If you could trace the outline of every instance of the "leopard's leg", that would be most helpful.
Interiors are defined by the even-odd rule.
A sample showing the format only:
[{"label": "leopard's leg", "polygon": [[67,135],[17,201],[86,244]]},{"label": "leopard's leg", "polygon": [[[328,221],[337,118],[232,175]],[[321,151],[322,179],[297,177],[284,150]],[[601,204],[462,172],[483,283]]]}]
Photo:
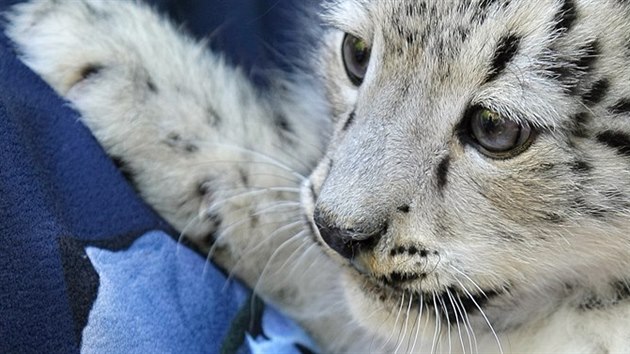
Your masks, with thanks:
[{"label": "leopard's leg", "polygon": [[[252,188],[295,187],[299,182],[298,175],[308,173],[308,169],[297,159],[313,160],[318,153],[313,147],[321,144],[319,137],[295,122],[289,105],[273,105],[257,93],[239,70],[228,66],[221,58],[179,31],[143,4],[126,1],[111,1],[41,0],[17,5],[9,15],[8,35],[15,42],[23,61],[63,96],[69,100],[82,115],[82,120],[111,156],[122,163],[144,199],[177,228],[196,241],[213,232],[220,215],[209,215],[207,202],[225,197],[236,190]],[[257,176],[264,171],[278,176]],[[297,144],[297,136],[306,144]],[[221,214],[220,207],[211,209]],[[285,153],[290,147],[294,154]]]}]

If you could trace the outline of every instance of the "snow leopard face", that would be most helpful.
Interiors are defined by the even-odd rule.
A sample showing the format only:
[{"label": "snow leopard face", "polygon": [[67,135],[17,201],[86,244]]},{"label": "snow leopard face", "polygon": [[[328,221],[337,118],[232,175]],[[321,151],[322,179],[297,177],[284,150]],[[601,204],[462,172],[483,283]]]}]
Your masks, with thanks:
[{"label": "snow leopard face", "polygon": [[454,323],[486,313],[496,329],[515,309],[512,304],[545,291],[547,300],[570,287],[598,287],[623,281],[630,258],[630,120],[630,20],[630,6],[620,1],[510,1],[492,0],[462,1],[337,1],[331,4],[325,20],[336,30],[327,43],[324,57],[328,92],[335,114],[335,131],[325,156],[303,188],[303,204],[314,233],[331,255],[347,265],[347,291],[350,305],[365,323],[384,321],[373,312],[384,307],[393,322],[399,309],[419,308]]}]

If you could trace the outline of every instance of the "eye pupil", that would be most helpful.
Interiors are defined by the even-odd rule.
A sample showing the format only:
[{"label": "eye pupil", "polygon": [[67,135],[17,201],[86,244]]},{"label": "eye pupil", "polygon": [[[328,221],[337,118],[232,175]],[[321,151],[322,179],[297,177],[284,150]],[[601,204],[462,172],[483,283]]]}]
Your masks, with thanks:
[{"label": "eye pupil", "polygon": [[365,41],[359,38],[349,34],[346,34],[343,41],[342,55],[345,68],[348,76],[354,85],[359,86],[362,82],[365,76],[369,62],[371,50],[370,49]]},{"label": "eye pupil", "polygon": [[531,132],[531,128],[527,125],[522,125],[514,121],[505,118],[500,114],[492,110],[480,108],[475,110],[470,120],[470,131],[473,139],[477,144],[481,152],[492,157],[506,157],[506,155],[522,152],[530,140]]}]

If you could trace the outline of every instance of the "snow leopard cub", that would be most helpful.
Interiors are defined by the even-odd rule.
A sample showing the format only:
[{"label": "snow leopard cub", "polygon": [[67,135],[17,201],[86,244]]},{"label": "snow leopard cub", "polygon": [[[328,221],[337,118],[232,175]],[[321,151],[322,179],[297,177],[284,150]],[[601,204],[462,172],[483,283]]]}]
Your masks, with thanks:
[{"label": "snow leopard cub", "polygon": [[239,71],[229,67],[139,3],[89,0],[39,0],[15,7],[7,34],[15,41],[24,61],[78,108],[86,124],[111,155],[123,161],[143,197],[171,223],[201,245],[212,233],[214,258],[304,324],[328,352],[627,352],[630,347],[630,122],[630,4],[620,0],[543,0],[399,1],[339,0],[327,2],[321,48],[312,63],[322,76],[322,87],[316,79],[285,80],[270,94],[258,95]]}]

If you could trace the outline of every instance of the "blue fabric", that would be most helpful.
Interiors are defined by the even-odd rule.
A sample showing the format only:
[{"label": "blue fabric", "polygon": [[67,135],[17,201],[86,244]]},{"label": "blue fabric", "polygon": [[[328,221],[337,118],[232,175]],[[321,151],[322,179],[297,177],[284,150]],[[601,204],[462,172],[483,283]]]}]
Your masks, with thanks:
[{"label": "blue fabric", "polygon": [[[0,32],[0,353],[147,352],[255,352],[292,353],[314,351],[315,347],[296,325],[269,307],[254,312],[249,290],[236,282],[227,282],[226,276],[197,253],[174,241],[177,233],[138,197],[86,128],[80,122],[77,114],[31,71],[18,61],[7,39]],[[179,17],[190,16],[200,34],[207,17],[194,10],[195,1],[188,0],[189,7],[180,7]],[[161,1],[160,6],[167,11],[173,11],[174,2]],[[0,0],[0,11],[4,10],[17,0]],[[230,52],[233,57],[253,55],[237,50]]]},{"label": "blue fabric", "polygon": [[249,296],[249,292],[239,284],[226,281],[224,274],[214,267],[205,265],[193,251],[179,244],[163,232],[150,232],[138,239],[127,249],[120,251],[112,251],[96,247],[87,247],[87,254],[96,271],[100,276],[100,285],[97,297],[90,312],[88,322],[82,334],[81,352],[109,353],[120,352],[150,353],[161,352],[167,349],[186,353],[219,352],[223,339],[227,335],[226,318],[229,323]]}]

